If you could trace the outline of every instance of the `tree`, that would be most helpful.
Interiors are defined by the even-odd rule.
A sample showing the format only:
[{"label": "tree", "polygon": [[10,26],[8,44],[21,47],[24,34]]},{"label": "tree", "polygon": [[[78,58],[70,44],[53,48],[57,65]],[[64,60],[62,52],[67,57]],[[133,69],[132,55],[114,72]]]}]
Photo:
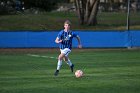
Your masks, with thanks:
[{"label": "tree", "polygon": [[137,13],[138,7],[138,0],[131,0],[132,2],[132,4],[131,5],[135,13],[136,11]]},{"label": "tree", "polygon": [[97,23],[97,18],[98,8],[100,0],[74,0],[76,8],[76,9],[80,23],[81,24],[92,25],[96,25]]}]

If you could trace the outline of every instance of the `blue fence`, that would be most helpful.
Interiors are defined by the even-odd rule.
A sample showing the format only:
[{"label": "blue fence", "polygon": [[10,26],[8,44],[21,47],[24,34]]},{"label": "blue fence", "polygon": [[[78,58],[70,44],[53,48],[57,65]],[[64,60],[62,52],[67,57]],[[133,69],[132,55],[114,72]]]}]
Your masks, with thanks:
[{"label": "blue fence", "polygon": [[[131,31],[96,31],[75,31],[81,38],[82,43],[83,47],[100,48],[104,47],[103,48],[107,47],[111,48],[112,47],[140,47],[140,31],[136,30]],[[0,48],[51,48],[49,47],[55,48],[53,47],[58,47],[58,43],[57,45],[54,41],[58,33],[58,32],[38,32],[34,32],[26,31],[22,32],[18,31],[20,32],[0,32]],[[74,38],[73,43],[73,47],[77,47],[78,42]]]}]

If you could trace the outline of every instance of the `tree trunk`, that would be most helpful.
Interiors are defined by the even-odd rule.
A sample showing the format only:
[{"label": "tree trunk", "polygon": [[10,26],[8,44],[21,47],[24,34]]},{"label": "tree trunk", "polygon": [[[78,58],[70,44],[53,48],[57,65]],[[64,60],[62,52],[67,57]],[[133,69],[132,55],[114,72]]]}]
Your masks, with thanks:
[{"label": "tree trunk", "polygon": [[96,25],[97,23],[97,16],[96,18],[98,9],[99,1],[100,0],[95,0],[92,5],[92,9],[89,17],[88,22],[87,24],[90,25]]},{"label": "tree trunk", "polygon": [[80,24],[83,24],[82,16],[81,9],[81,5],[80,7],[81,3],[80,5],[80,0],[75,0],[75,4],[78,17]]},{"label": "tree trunk", "polygon": [[92,25],[96,25],[97,23],[97,19],[96,15],[97,17],[99,2],[101,0],[75,0],[76,11],[77,11],[78,16],[80,24]]}]

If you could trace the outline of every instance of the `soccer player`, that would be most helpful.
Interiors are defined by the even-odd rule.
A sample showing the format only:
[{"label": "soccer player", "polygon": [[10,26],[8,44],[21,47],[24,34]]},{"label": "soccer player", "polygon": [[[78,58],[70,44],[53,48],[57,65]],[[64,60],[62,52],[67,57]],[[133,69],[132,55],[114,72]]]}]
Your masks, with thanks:
[{"label": "soccer player", "polygon": [[73,37],[77,38],[78,42],[78,48],[82,48],[80,37],[76,34],[70,30],[71,22],[68,20],[67,19],[64,23],[64,29],[59,32],[57,37],[56,38],[55,42],[60,44],[59,49],[60,47],[60,52],[61,52],[59,56],[58,57],[57,69],[56,70],[54,74],[56,77],[58,74],[62,64],[62,60],[63,60],[70,66],[71,72],[73,72],[74,66],[70,60],[68,56],[71,51],[72,47],[72,41]]}]

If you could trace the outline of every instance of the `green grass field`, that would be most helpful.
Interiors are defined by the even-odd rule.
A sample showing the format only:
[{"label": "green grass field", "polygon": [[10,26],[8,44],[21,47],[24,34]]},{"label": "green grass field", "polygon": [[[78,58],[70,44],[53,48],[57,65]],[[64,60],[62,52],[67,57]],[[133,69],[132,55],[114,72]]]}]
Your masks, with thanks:
[{"label": "green grass field", "polygon": [[[79,17],[75,14],[77,13],[69,12],[44,12],[46,13],[36,14],[28,14],[10,15],[0,16],[0,31],[7,31],[16,30],[20,31],[25,30],[31,30],[35,31],[42,30],[59,30],[63,28],[63,24],[65,20],[69,19],[72,23],[72,29],[75,30],[126,30],[127,18],[127,14],[126,12],[122,13],[118,12],[106,12],[98,13],[97,18],[98,22],[99,23],[95,26],[79,25],[78,18]],[[137,13],[131,13],[130,16],[130,29],[133,30],[139,30],[140,28],[140,14],[139,12]]]},{"label": "green grass field", "polygon": [[[11,50],[10,52],[0,52],[0,93],[140,93],[140,50],[124,50],[126,49],[120,50],[107,50],[83,49],[79,50],[79,51],[74,49],[70,55],[69,55],[72,61],[75,65],[75,70],[80,69],[84,72],[84,76],[81,78],[75,78],[74,74],[70,72],[70,70],[67,64],[63,63],[60,73],[57,77],[54,76],[54,72],[56,68],[57,60],[53,58],[43,57],[42,56],[56,57],[59,53],[58,51],[32,52],[34,51],[26,52],[16,52]],[[40,57],[29,56],[29,54],[34,55],[40,55]]]}]

